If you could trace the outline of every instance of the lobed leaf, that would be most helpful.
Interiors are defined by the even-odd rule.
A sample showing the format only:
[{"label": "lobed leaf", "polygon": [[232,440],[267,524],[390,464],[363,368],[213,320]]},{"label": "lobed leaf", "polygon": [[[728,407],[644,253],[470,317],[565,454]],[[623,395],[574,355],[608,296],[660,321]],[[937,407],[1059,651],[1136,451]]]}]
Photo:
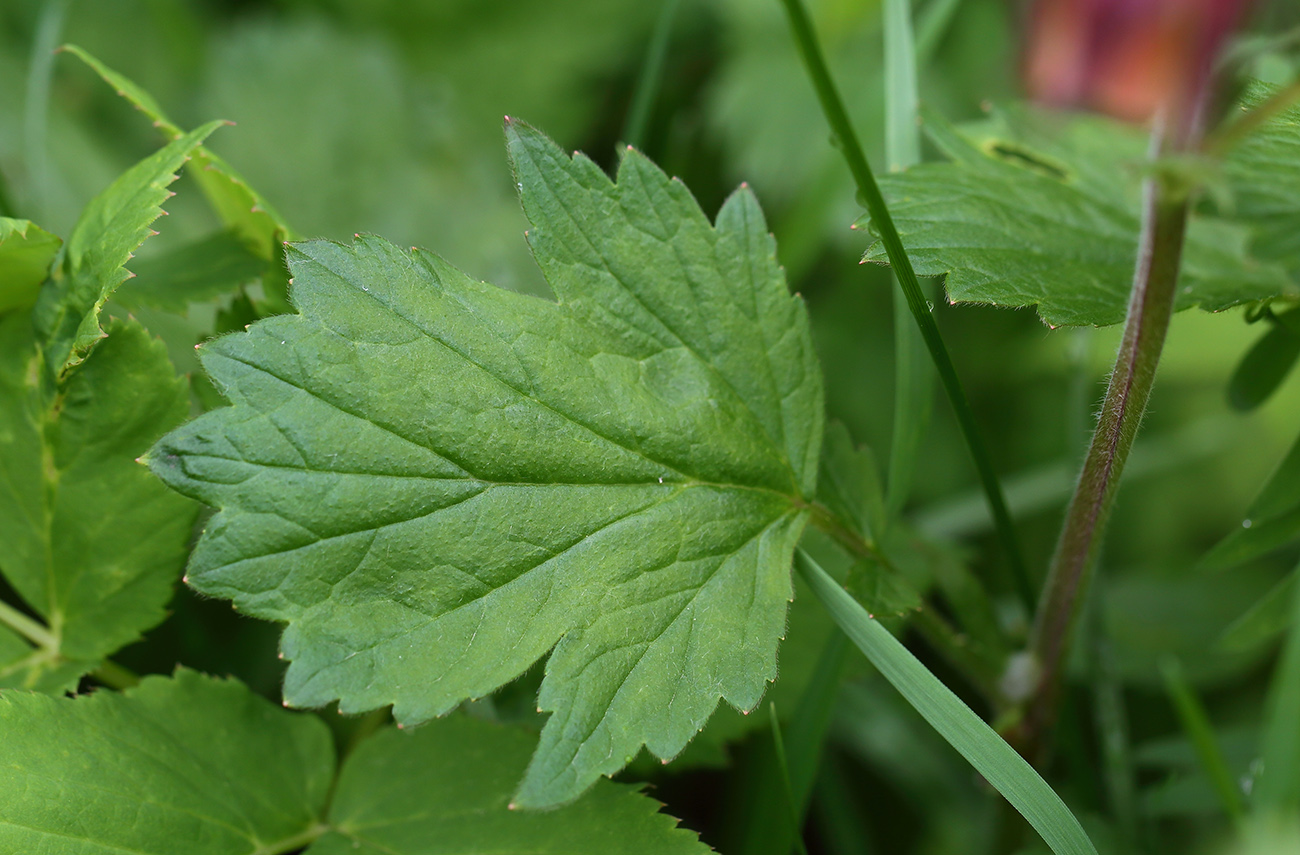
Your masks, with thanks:
[{"label": "lobed leaf", "polygon": [[598,777],[621,769],[643,745],[664,759],[675,757],[722,699],[750,710],[776,675],[776,647],[791,594],[790,557],[806,521],[821,436],[821,382],[802,302],[788,294],[757,201],[744,187],[727,201],[712,227],[686,189],[629,149],[614,183],[581,154],[569,159],[538,131],[507,121],[509,149],[532,228],[528,238],[559,302],[526,297],[473,281],[436,256],[362,236],[351,248],[323,241],[298,244],[288,253],[299,314],[269,319],[202,348],[205,368],[232,403],[165,437],[147,457],[154,471],[173,488],[221,509],[194,550],[189,583],[258,617],[285,621],[286,701],[314,707],[336,699],[349,713],[392,703],[399,722],[421,722],[507,683],[551,650],[539,706],[552,713],[516,801],[545,807],[575,798]]},{"label": "lobed leaf", "polygon": [[[988,123],[958,130],[931,116],[931,133],[950,161],[918,165],[905,172],[881,177],[880,186],[918,275],[945,276],[950,300],[1010,307],[1034,306],[1049,325],[1109,325],[1123,320],[1128,302],[1139,233],[1139,171],[1143,162],[1143,143],[1131,130],[1104,119],[1078,117],[1044,130],[1041,118],[1012,107]],[[1282,294],[1297,294],[1297,285],[1280,266],[1251,255],[1251,224],[1193,215],[1187,231],[1177,309],[1199,306],[1211,311]],[[887,259],[879,241],[868,250],[864,260],[881,263]]]},{"label": "lobed leaf", "polygon": [[102,691],[73,699],[12,691],[0,691],[0,848],[5,852],[164,855],[244,855],[287,851],[274,845],[312,830],[323,812],[334,772],[334,751],[328,729],[315,717],[286,713],[233,680],[219,680],[181,669],[171,678],[149,677],[124,694]]},{"label": "lobed leaf", "polygon": [[107,339],[74,371],[53,402],[41,391],[39,351],[28,312],[0,318],[0,544],[0,574],[47,625],[50,637],[27,655],[0,666],[0,685],[23,685],[30,688],[64,687],[99,661],[159,622],[184,558],[196,506],[162,487],[135,461],[160,435],[183,420],[189,409],[185,383],[175,375],[163,346],[135,322],[113,321]]},{"label": "lobed leaf", "polygon": [[0,217],[0,314],[13,310],[30,307],[35,301],[40,288],[49,275],[51,266],[62,244],[61,239],[47,232],[29,221]]},{"label": "lobed leaf", "polygon": [[66,275],[43,291],[36,304],[35,321],[49,371],[58,378],[82,361],[103,335],[98,316],[115,289],[131,275],[125,268],[134,251],[153,233],[149,225],[163,213],[160,206],[171,193],[167,186],[177,178],[176,173],[197,147],[221,122],[215,121],[177,139],[129,169],[87,205],[66,243]]},{"label": "lobed leaf", "polygon": [[328,819],[334,830],[313,843],[307,855],[425,855],[434,839],[444,855],[477,855],[488,852],[564,855],[580,852],[616,852],[631,855],[685,855],[712,851],[672,818],[657,811],[660,805],[631,786],[602,782],[580,800],[559,811],[541,812],[510,810],[510,796],[529,759],[534,740],[530,734],[462,716],[456,716],[407,732],[389,728],[366,741],[349,757],[340,776]]},{"label": "lobed leaf", "polygon": [[526,764],[532,739],[527,733],[459,716],[406,733],[389,728],[360,743],[337,774],[330,732],[316,716],[288,712],[251,693],[243,684],[180,669],[170,678],[151,676],[123,694],[104,691],[75,698],[58,698],[13,691],[0,692],[0,847],[6,852],[77,853],[81,855],[172,855],[180,844],[188,855],[259,855],[295,851],[316,855],[426,855],[478,855],[485,852],[565,853],[618,851],[634,855],[689,855],[711,851],[632,786],[601,783],[583,800],[558,812],[509,811],[510,791]]}]

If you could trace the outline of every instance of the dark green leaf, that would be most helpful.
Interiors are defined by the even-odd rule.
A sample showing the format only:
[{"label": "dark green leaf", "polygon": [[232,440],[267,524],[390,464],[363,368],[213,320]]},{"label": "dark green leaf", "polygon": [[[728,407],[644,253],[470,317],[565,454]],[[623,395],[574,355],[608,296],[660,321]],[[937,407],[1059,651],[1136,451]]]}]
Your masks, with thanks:
[{"label": "dark green leaf", "polygon": [[[1114,324],[1125,316],[1136,255],[1139,226],[1139,186],[1144,144],[1130,129],[1098,118],[1074,117],[1058,128],[1025,110],[1012,108],[986,123],[960,130],[937,123],[936,140],[952,161],[919,165],[901,174],[882,176],[880,185],[918,275],[945,275],[950,300],[1010,307],[1034,306],[1049,325]],[[1297,290],[1280,267],[1249,256],[1250,233],[1245,226],[1195,215],[1189,224],[1177,308],[1200,306],[1210,311]],[[866,260],[884,262],[884,249],[878,242],[867,251]]]},{"label": "dark green leaf", "polygon": [[711,851],[670,817],[658,812],[658,803],[637,793],[634,787],[601,781],[587,796],[559,811],[510,810],[510,796],[524,770],[534,744],[527,733],[455,715],[406,733],[389,728],[361,744],[345,763],[330,810],[329,823],[334,829],[311,846],[307,855],[425,855],[435,850],[442,855],[478,855],[491,852],[566,855],[573,853],[625,853],[629,855],[692,855]]},{"label": "dark green leaf", "polygon": [[[1290,328],[1289,321],[1269,324],[1267,332],[1252,346],[1234,372],[1229,382],[1228,393],[1229,400],[1233,407],[1239,410],[1250,410],[1259,406],[1273,394],[1286,378],[1300,356],[1300,333]],[[1294,311],[1288,314],[1300,314]]]},{"label": "dark green leaf", "polygon": [[790,555],[806,521],[821,436],[821,385],[802,304],[787,291],[756,200],[746,189],[732,195],[712,228],[687,191],[635,152],[626,153],[615,185],[586,157],[569,158],[533,129],[510,122],[507,133],[537,258],[560,302],[551,303],[473,282],[435,256],[363,237],[351,248],[323,242],[298,245],[289,256],[300,315],[269,319],[204,347],[205,367],[233,403],[166,437],[148,456],[156,473],[175,488],[221,509],[193,554],[189,580],[201,592],[231,598],[242,611],[290,623],[281,645],[290,663],[284,694],[293,705],[320,705],[337,698],[346,712],[392,704],[399,722],[420,722],[510,681],[553,647],[539,705],[553,713],[517,801],[538,807],[566,801],[630,761],[643,743],[663,759],[677,755],[722,699],[752,709],[776,672],[776,646],[791,593]]},{"label": "dark green leaf", "polygon": [[325,805],[334,770],[334,751],[327,728],[315,717],[288,713],[249,692],[242,684],[181,670],[172,678],[150,677],[124,694],[102,691],[76,698],[57,698],[15,691],[0,692],[0,849],[6,852],[90,855],[251,855],[292,851],[280,845],[313,830]]}]

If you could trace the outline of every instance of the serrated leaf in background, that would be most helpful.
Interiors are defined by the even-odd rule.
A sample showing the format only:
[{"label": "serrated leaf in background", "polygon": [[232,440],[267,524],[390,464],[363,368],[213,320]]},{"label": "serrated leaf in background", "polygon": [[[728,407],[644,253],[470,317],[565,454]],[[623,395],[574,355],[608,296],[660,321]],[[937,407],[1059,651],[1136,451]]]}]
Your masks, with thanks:
[{"label": "serrated leaf in background", "polygon": [[659,757],[675,757],[722,699],[752,709],[776,673],[775,652],[791,593],[790,558],[806,518],[821,436],[821,383],[802,304],[788,293],[756,200],[742,188],[710,224],[688,193],[636,152],[627,151],[615,185],[585,156],[567,157],[540,133],[513,121],[507,133],[536,256],[560,303],[521,296],[473,281],[431,255],[363,237],[351,248],[324,242],[297,245],[291,257],[299,315],[270,319],[205,347],[205,366],[233,403],[166,437],[148,456],[156,473],[176,489],[222,509],[194,552],[190,584],[257,616],[291,622],[283,639],[288,702],[362,710],[392,703],[398,721],[420,722],[504,684],[552,649],[539,706],[553,712],[518,801],[541,807],[574,799],[598,777],[621,769],[645,743]]},{"label": "serrated leaf in background", "polygon": [[[274,262],[279,261],[279,245],[283,240],[297,237],[275,208],[220,157],[202,145],[194,150],[191,172],[220,220],[233,235],[265,261]],[[65,45],[62,49],[83,61],[130,103],[143,113],[173,142],[186,136],[184,131],[169,118],[154,98],[144,89],[76,45]]]},{"label": "serrated leaf in background", "polygon": [[28,313],[14,313],[0,320],[0,544],[0,572],[49,630],[51,637],[24,665],[0,667],[0,680],[9,685],[46,686],[44,673],[74,663],[59,686],[94,667],[96,663],[159,622],[186,555],[187,540],[198,507],[160,485],[135,461],[160,435],[183,420],[188,411],[185,383],[175,375],[161,344],[136,323],[113,321],[108,326],[108,336],[70,376],[55,403],[40,391],[39,354]]},{"label": "serrated leaf in background", "polygon": [[150,226],[163,212],[160,206],[171,193],[167,188],[198,145],[222,123],[216,120],[172,142],[127,170],[86,207],[67,241],[65,277],[42,291],[35,309],[35,323],[41,338],[47,370],[57,378],[84,359],[89,351],[104,335],[98,319],[102,308],[117,287],[131,275],[125,266],[134,252],[151,234]]},{"label": "serrated leaf in background", "polygon": [[328,729],[313,716],[291,714],[250,692],[241,684],[180,669],[172,678],[152,676],[122,695],[107,690],[75,698],[58,698],[13,691],[0,692],[0,849],[10,853],[49,852],[221,855],[289,851],[275,846],[316,829],[334,774],[334,751]]},{"label": "serrated leaf in background", "polygon": [[63,241],[28,221],[0,217],[0,313],[31,306],[35,301],[41,286],[49,275],[51,265]]},{"label": "serrated leaf in background", "polygon": [[168,251],[143,259],[134,265],[136,276],[123,284],[113,297],[116,302],[128,308],[146,306],[182,314],[190,303],[214,301],[261,277],[266,267],[266,262],[253,253],[231,230],[224,230]]},{"label": "serrated leaf in background", "polygon": [[307,855],[425,855],[434,839],[443,855],[478,855],[485,852],[526,852],[541,855],[569,855],[573,853],[620,853],[624,855],[693,855],[712,851],[672,818],[659,812],[659,804],[627,785],[601,782],[580,800],[558,811],[510,810],[510,796],[527,764],[535,740],[529,733],[456,715],[404,733],[390,728],[365,741],[346,761],[331,805],[329,822],[334,829],[310,847]]},{"label": "serrated leaf in background", "polygon": [[[933,134],[951,161],[925,164],[881,179],[881,188],[918,275],[945,276],[950,300],[1007,307],[1034,306],[1048,325],[1110,325],[1125,318],[1137,248],[1143,141],[1128,128],[1099,118],[1073,117],[1054,124],[1023,108],[1011,107],[993,119],[964,130],[950,127],[932,115]],[[1281,294],[1300,293],[1281,267],[1250,255],[1252,232],[1248,224],[1194,215],[1189,223],[1176,308],[1196,306],[1212,311]],[[884,263],[884,249],[878,242],[868,249],[865,260]]]}]

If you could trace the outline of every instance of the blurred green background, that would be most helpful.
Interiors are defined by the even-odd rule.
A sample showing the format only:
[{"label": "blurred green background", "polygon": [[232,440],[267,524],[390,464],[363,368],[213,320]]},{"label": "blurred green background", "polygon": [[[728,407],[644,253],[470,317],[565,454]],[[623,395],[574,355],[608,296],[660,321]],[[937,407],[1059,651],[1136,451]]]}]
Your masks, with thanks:
[{"label": "blurred green background", "polygon": [[[141,85],[184,127],[215,117],[232,120],[210,143],[303,234],[342,240],[362,231],[434,250],[479,279],[541,294],[547,287],[530,259],[501,137],[501,116],[519,116],[612,169],[661,4],[639,0],[278,0],[72,0],[0,0],[0,213],[27,218],[66,236],[87,199],[163,140],[153,127],[75,59],[55,56],[46,93],[41,72],[48,43],[75,42]],[[1202,553],[1241,522],[1247,505],[1300,430],[1300,374],[1294,373],[1266,405],[1246,415],[1228,408],[1226,379],[1263,329],[1246,324],[1240,311],[1211,315],[1193,311],[1175,318],[1150,413],[1107,539],[1096,609],[1121,683],[1140,772],[1140,805],[1175,852],[1213,844],[1225,827],[1181,737],[1159,680],[1160,657],[1174,653],[1208,704],[1235,770],[1245,775],[1275,643],[1268,641],[1228,650],[1221,633],[1296,564],[1297,548],[1227,572],[1208,574],[1194,569]],[[682,178],[710,213],[740,181],[749,181],[763,203],[793,288],[807,296],[826,379],[829,412],[883,459],[890,443],[893,350],[888,272],[857,263],[868,239],[847,228],[861,213],[774,0],[682,0],[672,26],[662,81],[641,147],[667,171]],[[1040,576],[1050,554],[1086,427],[1118,341],[1118,330],[1047,329],[1032,312],[940,305],[936,312],[997,464],[1024,508],[1019,516],[1030,564]],[[824,780],[839,781],[854,817],[836,819],[834,799],[817,797],[810,834],[823,851],[980,853],[997,834],[989,796],[966,767],[864,668],[858,665],[839,700]],[[921,69],[921,99],[953,120],[977,117],[984,104],[1016,97],[1020,9],[1004,0],[960,0]],[[957,545],[979,574],[1010,599],[964,445],[941,399],[924,446],[910,517],[920,530]],[[175,661],[242,676],[268,695],[277,693],[276,630],[180,593],[173,618],[123,662],[148,671]],[[816,0],[811,11],[874,163],[880,163],[882,106],[880,9],[877,0]],[[695,759],[653,774],[659,797],[714,844],[726,845],[745,766],[701,749]],[[217,228],[198,193],[183,177],[156,239],[141,254],[164,251]],[[786,683],[811,663],[823,625],[799,604],[784,660]],[[1090,821],[1115,809],[1062,759],[1066,798]],[[1294,44],[1260,51],[1247,69],[1281,84],[1296,74]],[[1294,2],[1261,4],[1256,31],[1275,34],[1300,25]],[[195,370],[185,336],[202,333],[203,317],[148,323],[175,332],[178,369]],[[739,760],[766,736],[761,731],[729,748]],[[833,843],[852,823],[862,826],[848,843]]]}]

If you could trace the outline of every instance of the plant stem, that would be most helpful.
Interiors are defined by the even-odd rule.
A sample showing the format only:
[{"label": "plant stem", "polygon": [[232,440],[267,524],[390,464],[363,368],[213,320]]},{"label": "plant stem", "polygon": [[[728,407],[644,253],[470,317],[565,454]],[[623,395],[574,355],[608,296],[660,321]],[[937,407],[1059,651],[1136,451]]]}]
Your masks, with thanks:
[{"label": "plant stem", "polygon": [[661,82],[662,70],[677,10],[681,0],[664,0],[636,86],[624,128],[622,138],[625,144],[640,149],[645,146],[645,134]]},{"label": "plant stem", "polygon": [[784,793],[784,799],[791,825],[794,830],[792,842],[796,850],[802,855],[809,855],[802,838],[800,812],[796,806],[794,793],[791,785],[789,767],[780,726],[774,702],[769,702],[769,717],[773,739],[775,756]]},{"label": "plant stem", "polygon": [[[1048,573],[1030,642],[1041,671],[1040,683],[1025,723],[1026,748],[1039,746],[1055,715],[1062,665],[1104,529],[1114,501],[1121,474],[1152,391],[1157,366],[1172,314],[1189,206],[1189,188],[1170,176],[1156,174],[1145,182],[1143,222],[1137,262],[1122,343],[1077,486],[1067,510],[1063,529]],[[1160,132],[1153,136],[1153,153],[1160,151]]]},{"label": "plant stem", "polygon": [[50,650],[58,651],[59,639],[45,626],[4,602],[0,600],[0,624],[8,627],[38,646]]},{"label": "plant stem", "polygon": [[920,286],[839,94],[831,77],[807,12],[801,0],[781,0],[789,18],[793,36],[834,136],[855,180],[859,194],[879,232],[889,260],[938,372],[974,462],[995,522],[995,527],[1012,574],[1016,589],[1028,610],[1034,605],[1032,591],[1000,483],[979,433],[969,403]]},{"label": "plant stem", "polygon": [[279,840],[263,844],[249,855],[285,855],[307,847],[332,828],[328,825],[318,822],[301,833]]},{"label": "plant stem", "polygon": [[110,660],[105,660],[98,668],[91,672],[90,676],[106,687],[120,691],[137,686],[142,679],[132,671]]}]

